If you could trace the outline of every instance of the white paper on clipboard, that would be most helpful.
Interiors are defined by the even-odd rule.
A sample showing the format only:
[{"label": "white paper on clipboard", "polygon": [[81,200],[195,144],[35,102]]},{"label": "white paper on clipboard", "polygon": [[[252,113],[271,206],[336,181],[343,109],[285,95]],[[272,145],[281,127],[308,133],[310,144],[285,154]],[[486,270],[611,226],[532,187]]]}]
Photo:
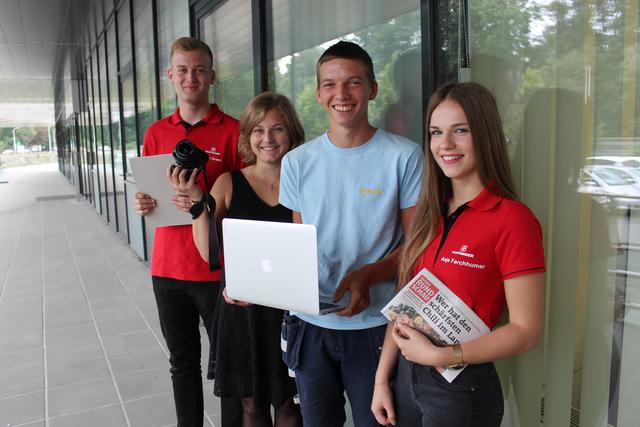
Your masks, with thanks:
[{"label": "white paper on clipboard", "polygon": [[145,219],[148,224],[153,227],[162,226],[185,225],[192,223],[191,215],[187,212],[183,212],[179,210],[172,204],[171,199],[175,194],[175,191],[170,184],[166,176],[166,169],[173,162],[173,158],[171,154],[160,155],[131,158],[130,163],[136,186],[138,191],[149,195],[156,200],[156,206],[151,213],[145,215]]}]

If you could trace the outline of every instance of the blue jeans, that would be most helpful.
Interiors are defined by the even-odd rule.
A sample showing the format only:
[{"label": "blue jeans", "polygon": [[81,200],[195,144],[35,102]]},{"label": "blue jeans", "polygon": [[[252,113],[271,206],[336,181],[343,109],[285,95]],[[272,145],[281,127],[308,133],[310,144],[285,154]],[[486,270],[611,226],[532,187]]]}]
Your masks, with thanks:
[{"label": "blue jeans", "polygon": [[[201,316],[211,342],[215,342],[212,325],[219,286],[219,282],[202,282],[184,281],[152,276],[153,287],[157,305],[161,329],[170,353],[170,368],[178,427],[203,427],[204,405],[201,366],[201,351],[199,321]],[[221,400],[221,409],[222,425],[232,427],[240,427],[242,423],[242,407],[239,399],[227,398]]]},{"label": "blue jeans", "polygon": [[295,367],[296,382],[298,389],[302,414],[305,427],[332,427],[342,426],[346,420],[344,395],[346,391],[351,407],[355,427],[365,427],[378,426],[370,409],[372,397],[374,378],[384,337],[386,325],[362,330],[335,330],[322,328],[293,317],[288,322],[302,322],[305,327],[297,329],[301,332],[297,337],[288,336],[288,340],[299,340],[298,354],[285,356]]},{"label": "blue jeans", "polygon": [[394,393],[394,402],[398,427],[434,427],[499,427],[503,416],[503,396],[501,386],[494,365],[490,363],[468,366],[451,384],[432,367],[409,362],[400,354]]}]

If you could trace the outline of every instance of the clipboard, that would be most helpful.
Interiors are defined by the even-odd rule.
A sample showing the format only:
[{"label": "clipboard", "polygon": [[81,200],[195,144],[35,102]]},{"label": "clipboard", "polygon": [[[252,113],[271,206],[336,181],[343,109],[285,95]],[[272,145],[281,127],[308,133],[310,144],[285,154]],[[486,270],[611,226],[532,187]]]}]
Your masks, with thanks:
[{"label": "clipboard", "polygon": [[179,210],[172,204],[171,199],[176,193],[166,177],[166,169],[173,162],[173,158],[171,154],[158,155],[130,158],[130,164],[135,183],[138,191],[149,195],[156,200],[156,206],[151,213],[144,216],[147,223],[153,227],[164,226],[187,225],[192,225],[192,220],[191,215],[187,212],[183,212]]}]

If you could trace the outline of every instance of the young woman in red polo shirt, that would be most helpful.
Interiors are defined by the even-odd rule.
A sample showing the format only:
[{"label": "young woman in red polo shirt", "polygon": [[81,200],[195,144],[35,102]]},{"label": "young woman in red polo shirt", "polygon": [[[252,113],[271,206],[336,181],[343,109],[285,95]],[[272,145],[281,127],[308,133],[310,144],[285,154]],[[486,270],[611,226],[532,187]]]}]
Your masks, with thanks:
[{"label": "young woman in red polo shirt", "polygon": [[[489,90],[476,83],[450,83],[437,90],[430,99],[427,114],[428,146],[422,190],[411,229],[406,237],[399,267],[399,286],[404,286],[421,268],[427,268],[469,306],[493,331],[481,337],[455,346],[437,347],[418,331],[398,322],[389,325],[376,376],[372,409],[379,423],[403,426],[499,426],[503,415],[503,398],[500,384],[492,361],[531,351],[537,344],[542,330],[545,265],[540,224],[528,208],[517,200],[509,166],[505,138],[495,99]],[[468,365],[451,384],[439,374],[438,367]],[[508,323],[493,329],[506,306],[509,314]],[[398,366],[394,388],[389,384]]]}]

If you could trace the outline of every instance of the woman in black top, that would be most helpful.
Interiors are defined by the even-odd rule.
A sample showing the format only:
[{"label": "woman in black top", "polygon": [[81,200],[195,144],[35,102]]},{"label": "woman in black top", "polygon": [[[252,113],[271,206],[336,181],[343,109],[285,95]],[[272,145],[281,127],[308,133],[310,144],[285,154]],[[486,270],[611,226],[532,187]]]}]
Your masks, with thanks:
[{"label": "woman in black top", "polygon": [[[215,377],[214,392],[217,396],[242,397],[244,426],[302,426],[302,421],[298,406],[293,403],[293,397],[296,393],[295,382],[289,376],[281,357],[280,342],[280,331],[283,314],[282,310],[256,305],[251,305],[230,299],[225,293],[223,272],[222,291],[216,316],[217,342],[212,344],[211,364],[215,359],[214,372]],[[223,217],[284,222],[292,222],[292,212],[278,203],[281,158],[290,150],[304,141],[304,131],[292,106],[286,97],[268,91],[252,99],[245,109],[240,120],[240,137],[238,145],[247,166],[241,170],[220,175],[210,192],[216,202],[215,218],[219,228]],[[208,259],[209,214],[206,209],[204,213],[193,221],[193,232],[194,240],[203,258]],[[201,189],[195,183],[196,177],[176,183],[179,190],[194,200],[201,200],[203,196]],[[270,405],[275,407],[275,423],[271,421]]]}]

